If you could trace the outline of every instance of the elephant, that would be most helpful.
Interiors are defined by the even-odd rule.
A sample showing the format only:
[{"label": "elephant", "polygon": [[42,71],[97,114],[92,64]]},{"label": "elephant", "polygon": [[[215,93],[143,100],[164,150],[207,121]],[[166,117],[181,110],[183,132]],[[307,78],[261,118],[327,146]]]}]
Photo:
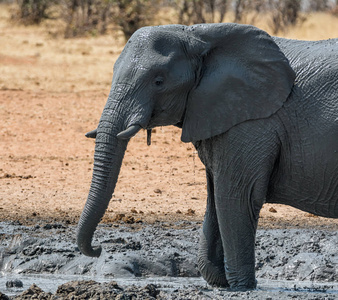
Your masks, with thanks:
[{"label": "elephant", "polygon": [[104,214],[114,191],[124,154],[129,140],[142,129],[147,130],[149,144],[152,128],[159,126],[174,125],[182,129],[181,141],[194,145],[206,170],[207,192],[206,211],[202,228],[197,260],[200,273],[210,285],[223,287],[233,290],[248,290],[256,288],[255,267],[255,238],[260,210],[264,203],[277,203],[289,205],[307,212],[326,217],[338,218],[338,39],[319,41],[301,41],[274,37],[254,26],[231,23],[220,24],[174,25],[149,26],[137,30],[126,44],[115,64],[111,89],[97,128],[86,135],[95,139],[95,148],[93,174],[89,194],[77,226],[77,243],[81,252],[87,256],[98,257],[102,251],[100,246],[92,247],[92,239],[97,226]]}]

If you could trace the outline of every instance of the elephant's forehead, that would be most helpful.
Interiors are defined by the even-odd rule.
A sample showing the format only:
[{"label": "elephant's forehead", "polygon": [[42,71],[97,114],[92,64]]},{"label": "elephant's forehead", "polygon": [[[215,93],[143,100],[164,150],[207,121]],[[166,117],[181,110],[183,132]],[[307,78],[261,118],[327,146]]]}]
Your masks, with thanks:
[{"label": "elephant's forehead", "polygon": [[153,65],[155,64],[156,58],[154,54],[152,54],[148,51],[134,51],[128,55],[127,56],[123,61],[123,64],[126,72],[130,72],[131,71],[136,72],[137,70],[141,71],[142,70],[146,71],[152,69]]},{"label": "elephant's forehead", "polygon": [[171,53],[175,51],[179,51],[179,47],[181,43],[182,38],[179,32],[163,30],[161,27],[147,27],[136,31],[127,44],[128,48],[127,52],[128,51],[135,52],[134,55],[135,57],[148,56],[153,56],[157,54],[163,56],[167,56]]},{"label": "elephant's forehead", "polygon": [[138,52],[136,49],[131,49],[133,50],[128,52],[124,58],[123,61],[124,68],[128,68],[130,70],[150,70],[156,68],[160,68],[166,66],[170,59],[167,55],[162,55],[164,54],[159,53],[153,49],[148,49],[141,47]]}]

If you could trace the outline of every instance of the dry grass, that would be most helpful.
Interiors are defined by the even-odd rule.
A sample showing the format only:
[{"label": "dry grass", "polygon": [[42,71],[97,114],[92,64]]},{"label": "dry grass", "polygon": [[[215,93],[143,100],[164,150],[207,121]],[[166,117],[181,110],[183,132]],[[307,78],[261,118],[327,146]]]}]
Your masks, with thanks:
[{"label": "dry grass", "polygon": [[287,32],[281,36],[294,39],[315,40],[327,39],[334,38],[338,38],[338,17],[328,13],[315,13],[307,16],[305,21],[301,25],[291,29]]},{"label": "dry grass", "polygon": [[0,89],[40,90],[60,92],[66,92],[88,90],[105,90],[109,89],[113,71],[113,66],[114,62],[123,48],[123,40],[121,36],[106,35],[95,38],[64,39],[60,37],[55,38],[50,36],[50,22],[39,27],[35,26],[30,26],[26,27],[12,24],[9,19],[8,6],[0,5],[0,85]]},{"label": "dry grass", "polygon": [[[113,65],[124,45],[122,34],[113,33],[108,35],[96,37],[72,39],[66,40],[61,37],[55,37],[54,33],[62,24],[55,22],[45,22],[41,27],[33,26],[25,27],[10,23],[9,6],[0,5],[0,89],[38,90],[64,92],[77,92],[85,90],[98,90],[108,92],[113,72]],[[338,18],[326,13],[319,13],[308,15],[305,22],[283,34],[284,37],[302,39],[324,39],[338,37]],[[160,18],[164,24],[174,17],[174,13],[167,9]],[[259,18],[256,26],[269,31],[267,18]],[[232,21],[230,17],[225,21]]]}]

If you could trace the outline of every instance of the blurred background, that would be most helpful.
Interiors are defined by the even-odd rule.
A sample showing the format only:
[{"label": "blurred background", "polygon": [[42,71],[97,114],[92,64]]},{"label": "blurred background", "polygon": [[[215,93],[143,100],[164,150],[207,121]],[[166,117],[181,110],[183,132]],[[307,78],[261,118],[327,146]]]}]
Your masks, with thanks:
[{"label": "blurred background", "polygon": [[[234,22],[252,24],[274,35],[298,39],[314,40],[338,37],[338,0],[81,0],[0,0],[0,220],[19,220],[23,222],[33,223],[38,219],[53,219],[76,223],[86,199],[91,179],[93,162],[94,140],[84,138],[84,134],[96,127],[109,92],[113,73],[113,65],[131,34],[141,26],[178,23],[187,24],[210,22]],[[205,210],[206,188],[204,167],[199,160],[193,146],[180,142],[180,129],[171,126],[154,129],[151,148],[147,147],[145,132],[140,132],[129,144],[114,196],[105,217],[107,221],[118,218],[122,214],[144,220],[163,218],[193,218],[202,219]],[[299,224],[301,215],[306,222],[318,222],[323,219],[290,208],[284,209],[277,205],[265,205],[261,217],[261,222],[274,223],[278,220]]]},{"label": "blurred background", "polygon": [[[40,24],[48,20],[58,21],[58,30],[51,30],[50,33],[56,35],[62,35],[66,38],[88,35],[95,36],[112,32],[121,31],[125,39],[129,38],[135,30],[143,26],[175,23],[189,25],[196,23],[230,22],[245,23],[256,25],[274,34],[284,33],[292,27],[301,26],[315,15],[319,17],[326,14],[329,19],[325,21],[333,21],[332,16],[338,17],[338,0],[11,0],[2,0],[0,2],[12,4],[10,11],[11,19],[26,25],[35,24]],[[326,22],[320,18],[317,22]]]},{"label": "blurred background", "polygon": [[[0,8],[1,52],[4,56],[7,53],[30,56],[30,60],[36,62],[44,60],[46,66],[53,60],[53,64],[44,70],[44,76],[33,77],[35,63],[29,70],[24,84],[22,82],[23,74],[14,68],[3,70],[0,87],[11,88],[23,88],[23,84],[32,89],[52,89],[58,78],[63,79],[67,76],[67,82],[57,87],[63,91],[94,90],[109,86],[112,74],[112,65],[121,51],[127,39],[141,26],[168,24],[187,24],[214,22],[234,22],[255,25],[273,35],[299,39],[324,39],[338,37],[338,0],[0,0]],[[53,82],[48,82],[49,75],[53,75]],[[58,70],[62,65],[62,75]],[[21,72],[27,73],[27,68]]]}]

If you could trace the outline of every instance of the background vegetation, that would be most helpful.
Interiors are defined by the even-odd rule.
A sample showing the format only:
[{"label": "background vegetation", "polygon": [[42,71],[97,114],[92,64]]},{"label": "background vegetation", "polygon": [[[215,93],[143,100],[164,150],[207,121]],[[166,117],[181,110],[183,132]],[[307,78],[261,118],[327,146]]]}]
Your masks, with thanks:
[{"label": "background vegetation", "polygon": [[166,23],[177,23],[189,25],[196,23],[221,22],[225,20],[234,22],[255,24],[263,17],[268,20],[267,23],[273,34],[277,34],[305,21],[308,13],[316,11],[325,11],[335,15],[338,11],[338,0],[24,0],[6,1],[1,2],[13,2],[14,6],[12,14],[12,19],[19,21],[26,25],[33,24],[38,24],[47,19],[62,20],[62,34],[67,38],[80,36],[105,34],[109,30],[121,30],[126,40],[139,28],[146,25],[156,25]]}]

